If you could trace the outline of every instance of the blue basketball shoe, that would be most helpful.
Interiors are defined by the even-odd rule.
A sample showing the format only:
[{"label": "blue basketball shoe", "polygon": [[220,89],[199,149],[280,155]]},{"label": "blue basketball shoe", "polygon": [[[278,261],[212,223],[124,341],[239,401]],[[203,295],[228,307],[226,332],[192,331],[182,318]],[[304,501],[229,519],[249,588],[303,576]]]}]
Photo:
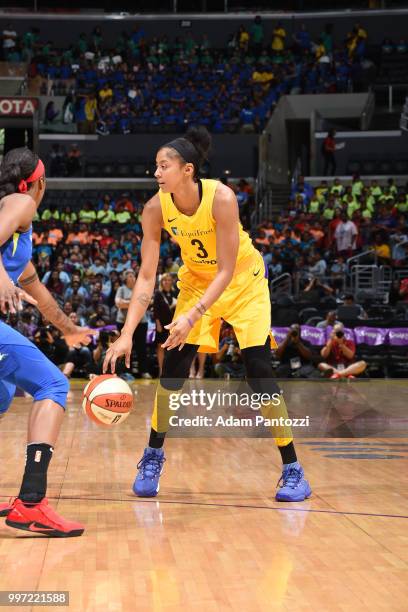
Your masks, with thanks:
[{"label": "blue basketball shoe", "polygon": [[136,495],[140,497],[153,497],[157,495],[159,491],[159,479],[162,472],[165,459],[163,449],[156,449],[149,447],[145,448],[143,456],[137,466],[139,471],[133,485],[133,490]]},{"label": "blue basketball shoe", "polygon": [[281,486],[275,497],[277,501],[296,502],[303,501],[311,495],[312,491],[308,481],[304,478],[304,471],[298,462],[284,465],[281,478],[277,484]]}]

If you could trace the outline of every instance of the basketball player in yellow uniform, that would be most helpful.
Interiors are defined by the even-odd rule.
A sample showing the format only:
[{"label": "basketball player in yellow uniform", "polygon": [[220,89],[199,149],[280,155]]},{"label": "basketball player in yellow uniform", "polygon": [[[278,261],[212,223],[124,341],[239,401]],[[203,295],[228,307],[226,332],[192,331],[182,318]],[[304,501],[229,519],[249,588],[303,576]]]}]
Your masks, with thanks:
[{"label": "basketball player in yellow uniform", "polygon": [[[173,321],[169,326],[169,337],[163,345],[166,351],[159,388],[156,394],[149,445],[138,465],[139,469],[133,488],[137,496],[148,497],[158,495],[159,480],[165,458],[162,447],[168,426],[168,392],[180,389],[183,380],[188,377],[190,365],[197,351],[214,352],[218,351],[218,338],[222,318],[233,326],[240,347],[249,383],[253,389],[261,381],[272,377],[270,348],[276,345],[271,333],[271,310],[269,292],[263,259],[240,224],[237,201],[232,190],[216,180],[199,180],[198,175],[199,169],[209,150],[210,136],[205,128],[193,128],[182,138],[178,138],[161,147],[156,156],[157,168],[155,173],[160,189],[146,205],[142,215],[143,237],[141,249],[142,263],[120,338],[108,350],[104,364],[104,373],[110,368],[114,372],[117,359],[124,355],[129,368],[133,332],[149,305],[155,286],[161,235],[163,227],[180,246],[183,265],[179,272],[179,296]],[[285,429],[284,437],[275,438],[282,457],[283,469],[280,488],[275,496],[278,501],[301,501],[310,496],[311,490],[297,459],[290,430]],[[278,415],[287,416],[284,400],[281,395]],[[279,393],[277,385],[271,381],[267,388]]]}]

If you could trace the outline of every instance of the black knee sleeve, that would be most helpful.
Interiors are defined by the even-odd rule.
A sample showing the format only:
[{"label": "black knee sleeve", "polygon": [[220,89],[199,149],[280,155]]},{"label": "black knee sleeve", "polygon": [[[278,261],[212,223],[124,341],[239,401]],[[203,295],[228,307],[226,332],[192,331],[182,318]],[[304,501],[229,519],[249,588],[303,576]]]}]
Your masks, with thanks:
[{"label": "black knee sleeve", "polygon": [[247,381],[250,387],[256,392],[263,392],[271,394],[276,393],[280,393],[280,389],[274,377],[271,361],[270,339],[268,338],[264,346],[258,346],[246,348],[241,351],[246,371]]},{"label": "black knee sleeve", "polygon": [[186,344],[180,352],[177,348],[166,350],[165,353],[162,374],[160,378],[160,383],[163,388],[168,390],[175,391],[181,389],[186,378],[188,378],[191,365],[198,349],[198,345]]},{"label": "black knee sleeve", "polygon": [[150,433],[149,446],[157,449],[162,447],[164,443],[166,433],[168,427],[167,423],[169,415],[168,404],[168,398],[169,392],[179,391],[188,377],[191,364],[198,349],[197,345],[186,344],[180,352],[177,348],[165,351],[162,374],[160,378],[160,383],[158,387],[156,395],[158,419],[161,418],[161,423],[158,423],[158,428],[166,430],[157,432],[152,428]]}]

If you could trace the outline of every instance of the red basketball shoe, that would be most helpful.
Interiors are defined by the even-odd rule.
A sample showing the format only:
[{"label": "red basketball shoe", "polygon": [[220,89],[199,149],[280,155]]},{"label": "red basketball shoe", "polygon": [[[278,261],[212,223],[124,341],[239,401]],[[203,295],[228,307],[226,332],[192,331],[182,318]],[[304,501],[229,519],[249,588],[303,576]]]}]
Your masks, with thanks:
[{"label": "red basketball shoe", "polygon": [[73,537],[82,535],[85,526],[76,522],[68,521],[57,514],[48,504],[48,500],[45,498],[40,502],[36,504],[25,504],[18,498],[13,501],[12,507],[6,518],[6,524],[11,527],[35,533],[39,533],[53,537]]},{"label": "red basketball shoe", "polygon": [[0,517],[6,517],[11,510],[12,508],[12,500],[11,500],[8,502],[4,503],[0,503]]}]

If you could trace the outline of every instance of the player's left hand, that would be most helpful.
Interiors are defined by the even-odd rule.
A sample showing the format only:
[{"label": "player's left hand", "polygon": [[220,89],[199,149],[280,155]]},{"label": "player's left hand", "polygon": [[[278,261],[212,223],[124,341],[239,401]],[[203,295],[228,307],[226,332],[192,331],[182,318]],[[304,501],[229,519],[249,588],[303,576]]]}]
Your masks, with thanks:
[{"label": "player's left hand", "polygon": [[84,345],[88,345],[91,341],[93,336],[95,336],[98,332],[97,330],[86,327],[76,326],[72,332],[66,333],[63,337],[68,346],[72,346],[80,343]]},{"label": "player's left hand", "polygon": [[178,345],[180,351],[183,348],[188,335],[192,328],[188,320],[187,316],[181,314],[178,318],[168,325],[164,326],[165,328],[169,330],[169,336],[164,344],[162,344],[162,348],[169,350],[177,347]]}]

